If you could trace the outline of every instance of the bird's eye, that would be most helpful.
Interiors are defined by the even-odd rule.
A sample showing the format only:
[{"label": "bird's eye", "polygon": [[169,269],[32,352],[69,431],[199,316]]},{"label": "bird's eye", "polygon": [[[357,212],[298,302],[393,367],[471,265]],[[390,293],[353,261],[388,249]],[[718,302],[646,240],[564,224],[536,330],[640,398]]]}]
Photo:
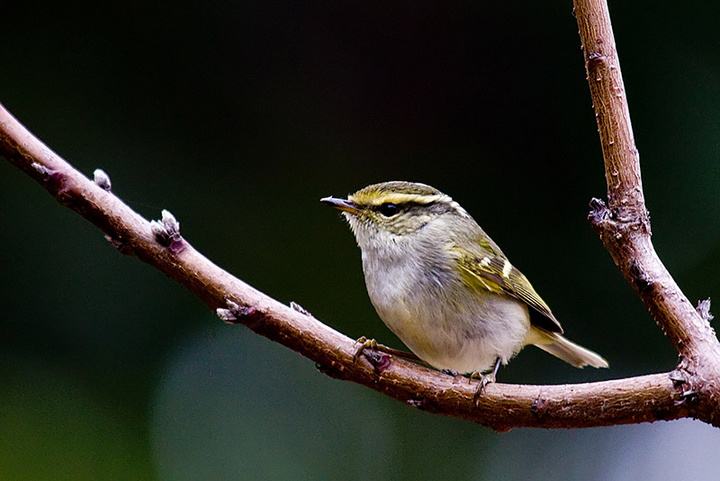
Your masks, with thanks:
[{"label": "bird's eye", "polygon": [[393,216],[399,212],[399,208],[396,204],[390,203],[385,203],[381,205],[380,204],[379,211],[382,215],[386,217],[390,217]]}]

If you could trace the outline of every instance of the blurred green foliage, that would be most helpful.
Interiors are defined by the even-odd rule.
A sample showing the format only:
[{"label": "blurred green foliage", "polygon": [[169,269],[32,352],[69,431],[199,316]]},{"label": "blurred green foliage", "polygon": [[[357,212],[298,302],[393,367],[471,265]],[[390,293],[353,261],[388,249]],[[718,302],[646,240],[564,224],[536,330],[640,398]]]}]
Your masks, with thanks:
[{"label": "blurred green foliage", "polygon": [[[395,179],[423,181],[446,191],[467,208],[530,278],[564,324],[570,337],[608,357],[611,371],[575,370],[536,350],[527,349],[500,375],[503,381],[535,383],[590,381],[672,368],[674,352],[620,276],[585,220],[588,199],[605,192],[601,158],[570,2],[181,2],[4,4],[0,101],[51,147],[88,175],[98,166],[110,173],[115,193],[151,219],[166,207],[180,219],[185,237],[218,264],[281,301],[297,301],[327,323],[355,338],[365,334],[399,346],[372,310],[365,293],[357,250],[345,225],[317,199],[346,193],[371,182]],[[152,269],[111,249],[99,231],[66,209],[5,161],[0,164],[0,346],[0,480],[73,479],[378,479],[668,479],[675,474],[671,459],[691,460],[696,479],[717,474],[718,464],[706,449],[720,440],[710,428],[684,423],[572,431],[516,431],[502,436],[468,423],[418,412],[366,389],[324,378],[306,360],[239,327],[226,327],[189,294]],[[658,251],[692,300],[717,294],[720,257],[719,146],[720,60],[715,22],[720,7],[702,2],[613,2],[611,6]]]}]

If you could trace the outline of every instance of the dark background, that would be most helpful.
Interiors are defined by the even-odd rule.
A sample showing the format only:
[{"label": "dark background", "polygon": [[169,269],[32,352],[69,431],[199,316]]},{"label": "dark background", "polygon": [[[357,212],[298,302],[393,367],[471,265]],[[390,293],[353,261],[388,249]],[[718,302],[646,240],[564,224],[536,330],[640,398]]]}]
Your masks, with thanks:
[{"label": "dark background", "polygon": [[[676,355],[621,277],[585,219],[589,198],[605,194],[602,161],[570,2],[202,2],[178,1],[83,5],[14,3],[2,5],[0,101],[51,147],[88,175],[98,166],[110,173],[114,192],[149,219],[167,207],[180,219],[184,236],[216,263],[281,301],[297,301],[327,323],[353,337],[367,335],[400,347],[373,311],[365,292],[357,248],[345,224],[317,200],[324,195],[343,195],[372,182],[395,179],[424,181],[452,195],[478,220],[527,275],[564,324],[569,337],[604,354],[611,370],[576,370],[533,348],[526,349],[500,376],[506,382],[545,383],[591,381],[672,369]],[[309,361],[240,327],[225,326],[194,297],[151,268],[112,249],[98,230],[65,208],[7,162],[0,162],[0,480],[393,479],[717,479],[720,434],[693,421],[571,431],[518,430],[502,435],[469,423],[419,412],[369,390],[322,376]],[[718,295],[720,254],[719,149],[720,66],[717,5],[704,2],[612,2],[611,6],[658,251],[691,300]]]}]

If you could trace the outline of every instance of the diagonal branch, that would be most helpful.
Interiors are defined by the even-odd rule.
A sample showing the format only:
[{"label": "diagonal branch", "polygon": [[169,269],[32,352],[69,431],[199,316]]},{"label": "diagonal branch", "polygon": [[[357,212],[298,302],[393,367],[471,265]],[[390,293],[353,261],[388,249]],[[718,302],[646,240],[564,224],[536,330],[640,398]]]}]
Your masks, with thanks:
[{"label": "diagonal branch", "polygon": [[13,118],[4,108],[0,107],[0,152],[11,162],[35,179],[62,203],[98,226],[121,252],[132,254],[162,271],[188,288],[212,308],[221,308],[223,317],[238,320],[256,332],[282,344],[311,359],[326,374],[365,385],[421,409],[471,420],[498,429],[523,426],[562,427],[593,426],[679,418],[686,415],[682,394],[676,388],[669,374],[657,374],[627,379],[586,384],[549,386],[489,385],[476,407],[473,397],[477,386],[462,378],[456,378],[398,358],[372,352],[354,362],[355,342],[308,315],[274,300],[234,277],[211,262],[182,238],[176,237],[174,242],[157,234],[172,223],[168,215],[155,228],[113,194],[105,190],[79,172],[45,146]]},{"label": "diagonal branch", "polygon": [[45,146],[0,106],[0,154],[47,189],[50,194],[100,228],[113,245],[123,253],[135,255],[188,288],[227,321],[240,322],[256,332],[286,346],[315,362],[319,369],[330,376],[359,383],[418,408],[432,412],[463,418],[500,430],[516,427],[583,427],[633,423],[693,416],[718,424],[719,346],[707,322],[697,314],[657,258],[650,242],[650,229],[640,181],[640,171],[607,9],[603,0],[574,0],[605,160],[609,205],[594,200],[591,219],[615,261],[686,361],[676,371],[597,383],[545,386],[490,384],[475,403],[475,384],[372,350],[354,361],[355,343],[302,310],[286,306],[260,292],[213,264],[180,236],[178,222],[166,211],[161,221],[148,222],[109,191],[110,181],[102,175],[92,182]]}]

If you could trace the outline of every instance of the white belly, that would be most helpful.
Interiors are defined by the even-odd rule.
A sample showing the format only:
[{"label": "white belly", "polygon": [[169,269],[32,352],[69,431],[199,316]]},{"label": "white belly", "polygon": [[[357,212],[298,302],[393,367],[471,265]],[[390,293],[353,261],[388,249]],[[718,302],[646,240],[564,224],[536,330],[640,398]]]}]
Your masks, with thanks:
[{"label": "white belly", "polygon": [[454,370],[462,373],[476,371],[482,372],[490,369],[498,357],[504,364],[522,348],[530,325],[527,305],[512,298],[468,290],[456,275],[433,269],[430,275],[413,270],[418,265],[404,258],[396,262],[384,262],[369,269],[364,258],[365,277],[369,296],[380,317],[414,354],[436,368]]}]

